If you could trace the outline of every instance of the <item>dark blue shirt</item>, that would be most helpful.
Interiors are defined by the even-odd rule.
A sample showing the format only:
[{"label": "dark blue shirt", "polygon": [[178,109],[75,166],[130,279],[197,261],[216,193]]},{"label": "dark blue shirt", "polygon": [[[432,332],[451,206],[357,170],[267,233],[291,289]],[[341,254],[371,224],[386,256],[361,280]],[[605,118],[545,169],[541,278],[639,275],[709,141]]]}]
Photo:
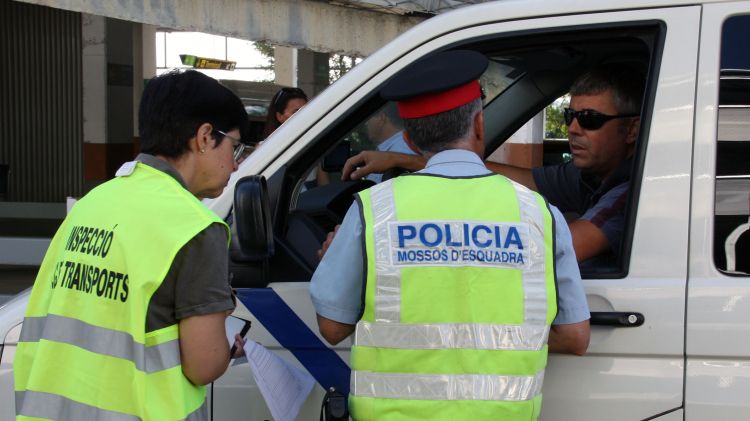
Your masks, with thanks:
[{"label": "dark blue shirt", "polygon": [[[549,203],[557,207],[565,214],[574,213],[578,218],[590,221],[603,232],[609,243],[611,251],[608,256],[603,256],[611,263],[619,256],[624,229],[626,208],[631,172],[632,160],[628,159],[621,164],[612,175],[603,180],[595,175],[584,172],[574,166],[572,161],[563,164],[534,168],[532,174],[539,192],[548,199]],[[600,258],[598,263],[603,263]]]}]

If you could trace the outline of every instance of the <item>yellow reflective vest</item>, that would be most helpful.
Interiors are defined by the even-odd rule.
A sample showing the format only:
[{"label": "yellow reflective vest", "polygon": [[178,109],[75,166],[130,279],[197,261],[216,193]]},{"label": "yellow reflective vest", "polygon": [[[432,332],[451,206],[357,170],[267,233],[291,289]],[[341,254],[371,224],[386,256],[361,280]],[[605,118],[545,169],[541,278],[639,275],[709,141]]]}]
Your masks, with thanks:
[{"label": "yellow reflective vest", "polygon": [[53,238],[34,285],[26,312],[14,364],[17,419],[96,420],[207,420],[205,387],[193,385],[183,374],[180,360],[179,331],[177,324],[146,333],[147,309],[152,296],[165,278],[177,253],[189,240],[213,223],[224,223],[172,177],[147,165],[132,162],[123,174],[93,190],[76,204]]},{"label": "yellow reflective vest", "polygon": [[549,329],[557,311],[554,263],[554,233],[553,218],[545,200],[539,195],[498,175],[458,178],[414,174],[377,185],[359,195],[363,223],[366,255],[366,280],[363,316],[357,324],[351,358],[352,367],[350,405],[352,415],[355,420],[536,420],[541,406],[541,389],[546,361]]}]

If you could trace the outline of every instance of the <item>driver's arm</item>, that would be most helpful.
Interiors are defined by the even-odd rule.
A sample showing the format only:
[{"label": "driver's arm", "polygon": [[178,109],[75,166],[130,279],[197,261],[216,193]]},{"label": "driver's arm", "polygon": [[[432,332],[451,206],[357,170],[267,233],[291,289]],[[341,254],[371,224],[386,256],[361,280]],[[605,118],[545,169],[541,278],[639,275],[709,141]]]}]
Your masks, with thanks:
[{"label": "driver's arm", "polygon": [[610,248],[609,242],[603,231],[592,222],[584,219],[577,219],[569,223],[573,244],[578,262],[584,261],[590,258],[607,252]]},{"label": "driver's arm", "polygon": [[532,174],[532,170],[527,168],[518,167],[506,164],[502,164],[490,161],[485,161],[485,166],[494,173],[502,175],[525,186],[531,190],[538,191],[538,189]]},{"label": "driver's arm", "polygon": [[595,204],[578,219],[569,223],[577,258],[581,262],[595,256],[611,251],[615,254],[619,253],[625,222],[626,207],[629,191],[629,182],[624,182],[611,189],[599,198]]},{"label": "driver's arm", "polygon": [[423,169],[426,164],[426,159],[418,155],[413,155],[394,152],[368,151],[363,151],[347,160],[342,171],[342,180],[357,180],[373,173],[383,173],[393,168],[403,168],[410,171],[417,171]]},{"label": "driver's arm", "polygon": [[[412,171],[418,171],[424,168],[426,164],[426,159],[421,156],[392,152],[370,151],[363,151],[347,160],[342,171],[342,180],[355,180],[360,179],[372,173],[383,173],[394,168],[402,168]],[[503,175],[535,191],[538,190],[530,169],[488,161],[484,161],[487,168],[495,173]]]}]

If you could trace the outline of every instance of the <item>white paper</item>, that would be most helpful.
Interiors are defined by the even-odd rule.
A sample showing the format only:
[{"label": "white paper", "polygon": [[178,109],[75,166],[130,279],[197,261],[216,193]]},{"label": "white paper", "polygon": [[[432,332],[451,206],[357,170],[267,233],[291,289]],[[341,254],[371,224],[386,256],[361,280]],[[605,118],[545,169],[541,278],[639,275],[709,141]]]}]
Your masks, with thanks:
[{"label": "white paper", "polygon": [[290,364],[261,345],[253,341],[248,340],[245,344],[244,349],[256,382],[273,417],[277,421],[293,421],[297,416],[302,405],[310,393],[315,383],[314,378],[308,373]]},{"label": "white paper", "polygon": [[236,317],[230,316],[225,319],[225,330],[227,338],[230,348],[235,344],[235,335],[240,334],[242,329],[245,325],[245,321]]}]

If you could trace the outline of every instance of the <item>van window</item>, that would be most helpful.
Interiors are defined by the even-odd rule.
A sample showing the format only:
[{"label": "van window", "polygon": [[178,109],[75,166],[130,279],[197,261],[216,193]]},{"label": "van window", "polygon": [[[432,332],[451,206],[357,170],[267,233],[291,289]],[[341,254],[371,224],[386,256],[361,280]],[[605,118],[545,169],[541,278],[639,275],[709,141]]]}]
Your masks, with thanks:
[{"label": "van window", "polygon": [[[588,69],[602,63],[624,64],[647,76],[656,62],[657,46],[663,36],[659,26],[651,22],[641,22],[631,27],[574,29],[566,28],[549,32],[492,36],[485,36],[453,47],[478,51],[489,57],[490,65],[481,78],[484,94],[485,152],[491,154],[516,132],[551,104],[560,109],[565,103],[565,96],[574,80]],[[269,187],[279,189],[277,208],[275,237],[277,253],[270,263],[270,273],[282,271],[295,273],[284,280],[302,281],[312,274],[319,261],[317,250],[329,231],[341,222],[353,199],[353,194],[386,179],[400,175],[398,170],[355,181],[340,181],[342,162],[351,155],[364,150],[405,150],[405,145],[388,121],[388,114],[394,111],[394,104],[383,101],[375,90],[362,97],[360,104],[343,114],[336,124],[330,126],[276,176],[269,179]],[[632,193],[633,198],[617,203],[625,212],[621,236],[616,240],[618,247],[581,270],[584,277],[621,278],[627,274],[632,236],[632,225],[627,218],[637,206],[637,193]],[[552,141],[558,148],[553,151],[537,142],[539,149],[517,149],[526,156],[541,158],[542,152],[555,155],[555,164],[570,159],[567,141]],[[633,173],[629,180],[636,181],[640,175]],[[645,136],[641,136],[638,144],[646,144]],[[629,189],[615,193],[631,195]],[[539,129],[539,141],[545,134]]]},{"label": "van window", "polygon": [[720,73],[715,196],[714,227],[714,261],[717,268],[728,274],[745,276],[750,275],[750,61],[745,44],[750,37],[750,15],[730,17],[724,24],[722,31],[721,69]]}]

